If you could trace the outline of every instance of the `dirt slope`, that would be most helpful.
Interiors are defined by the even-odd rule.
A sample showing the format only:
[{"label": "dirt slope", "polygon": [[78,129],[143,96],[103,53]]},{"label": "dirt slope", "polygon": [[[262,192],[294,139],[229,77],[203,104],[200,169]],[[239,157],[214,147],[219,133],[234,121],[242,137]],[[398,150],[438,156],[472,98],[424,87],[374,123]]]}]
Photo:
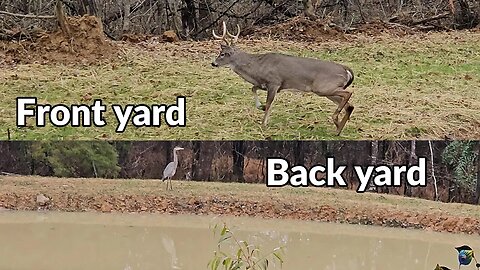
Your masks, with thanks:
[{"label": "dirt slope", "polygon": [[[461,232],[480,235],[480,207],[471,205],[438,203],[431,201],[370,193],[360,194],[350,191],[320,188],[304,188],[300,189],[288,188],[268,188],[263,185],[202,182],[173,182],[174,191],[166,191],[164,182],[151,180],[67,179],[32,177],[2,177],[0,181],[0,209],[31,210],[41,209],[61,211],[144,212],[178,214],[178,213],[203,214],[215,214],[241,216],[253,216],[267,218],[285,218],[321,221],[424,229],[443,232]],[[49,198],[48,202],[40,194]]]},{"label": "dirt slope", "polygon": [[102,60],[114,59],[118,52],[115,44],[107,40],[103,32],[103,27],[99,19],[93,16],[83,16],[81,17],[67,17],[67,23],[72,36],[66,36],[59,28],[56,32],[48,33],[40,29],[36,36],[28,39],[12,42],[0,42],[0,57],[2,57],[0,64],[33,63],[47,64],[50,63],[63,63],[86,64],[97,63]]}]

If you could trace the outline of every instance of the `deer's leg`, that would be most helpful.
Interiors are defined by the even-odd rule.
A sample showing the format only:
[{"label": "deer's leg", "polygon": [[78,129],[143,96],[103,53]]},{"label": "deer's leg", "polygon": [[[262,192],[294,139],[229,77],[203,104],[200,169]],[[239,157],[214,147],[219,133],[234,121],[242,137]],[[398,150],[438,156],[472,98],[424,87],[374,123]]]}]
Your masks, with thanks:
[{"label": "deer's leg", "polygon": [[266,127],[270,116],[271,111],[271,107],[273,103],[275,96],[279,88],[280,87],[269,87],[267,91],[267,96],[265,108],[265,112],[263,120],[263,126]]},{"label": "deer's leg", "polygon": [[254,93],[255,104],[256,108],[261,110],[265,111],[265,106],[260,103],[259,98],[257,92],[260,89],[256,86],[253,86],[252,89],[253,95]]},{"label": "deer's leg", "polygon": [[[337,129],[337,136],[340,135],[340,134],[344,127],[346,123],[350,118],[351,113],[353,112],[354,106],[347,102],[344,102],[343,98],[339,96],[327,96],[327,98],[333,101],[338,106],[332,117]],[[338,120],[338,115],[340,114],[341,110],[342,109],[338,109],[343,105],[341,104],[344,103],[343,107],[347,108],[344,116],[340,122]]]},{"label": "deer's leg", "polygon": [[340,113],[346,105],[348,102],[352,94],[352,92],[343,89],[341,90],[337,90],[335,93],[335,95],[340,96],[342,99],[341,103],[339,104],[337,109],[336,112]]}]

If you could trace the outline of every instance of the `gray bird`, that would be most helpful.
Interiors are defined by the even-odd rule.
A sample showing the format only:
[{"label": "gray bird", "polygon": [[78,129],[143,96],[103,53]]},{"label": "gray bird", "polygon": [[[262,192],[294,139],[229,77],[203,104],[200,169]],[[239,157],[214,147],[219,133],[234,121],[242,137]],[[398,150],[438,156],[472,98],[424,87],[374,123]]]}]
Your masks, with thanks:
[{"label": "gray bird", "polygon": [[166,189],[168,189],[168,182],[170,182],[170,187],[172,191],[173,189],[171,181],[171,178],[175,175],[178,164],[178,162],[177,151],[181,150],[185,149],[184,148],[176,146],[173,150],[173,157],[174,155],[173,161],[168,164],[165,168],[163,172],[163,176],[162,181],[168,180],[167,183]]}]

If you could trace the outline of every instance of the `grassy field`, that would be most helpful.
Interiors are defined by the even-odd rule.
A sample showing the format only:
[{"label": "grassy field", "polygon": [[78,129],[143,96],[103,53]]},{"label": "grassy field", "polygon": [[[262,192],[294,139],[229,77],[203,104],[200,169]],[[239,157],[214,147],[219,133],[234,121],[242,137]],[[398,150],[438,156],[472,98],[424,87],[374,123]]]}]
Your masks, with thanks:
[{"label": "grassy field", "polygon": [[[263,112],[255,108],[249,84],[227,69],[215,69],[209,64],[219,51],[218,41],[186,42],[145,46],[124,44],[120,45],[122,54],[115,62],[96,65],[28,64],[0,69],[0,139],[6,139],[9,128],[13,140],[46,139],[154,139],[169,140],[272,139],[276,140],[297,139],[311,140],[326,139],[441,139],[445,137],[472,139],[480,139],[480,59],[479,32],[428,33],[402,37],[387,36],[375,39],[355,37],[351,42],[308,43],[264,40],[240,40],[238,46],[251,52],[279,51],[295,55],[313,57],[341,62],[351,67],[355,73],[352,102],[356,107],[340,138],[335,136],[335,130],[331,117],[336,105],[325,98],[309,94],[282,92],[277,96],[268,128],[261,127]],[[33,127],[33,118],[29,122],[29,128],[16,128],[15,99],[19,96],[36,96],[39,103],[90,104],[99,97],[107,106],[106,127],[74,128],[70,127],[58,128],[48,125],[42,128]],[[116,123],[110,104],[173,104],[178,95],[187,96],[187,127],[171,128],[165,125],[158,128],[136,128],[130,124],[124,133],[115,133]],[[261,92],[261,100],[265,100],[265,92]]]}]

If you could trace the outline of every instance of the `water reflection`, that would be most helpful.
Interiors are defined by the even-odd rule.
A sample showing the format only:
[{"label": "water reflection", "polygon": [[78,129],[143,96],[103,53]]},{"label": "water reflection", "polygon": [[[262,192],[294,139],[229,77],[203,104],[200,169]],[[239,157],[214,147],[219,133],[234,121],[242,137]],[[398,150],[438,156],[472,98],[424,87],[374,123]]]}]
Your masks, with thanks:
[{"label": "water reflection", "polygon": [[237,237],[259,245],[264,251],[269,251],[278,246],[286,245],[285,263],[283,269],[364,270],[431,270],[438,262],[453,269],[457,266],[455,246],[466,244],[480,251],[480,239],[474,236],[446,234],[409,230],[285,220],[267,220],[251,218],[218,218],[214,220],[210,217],[124,214],[11,212],[0,212],[0,269],[31,269],[40,270],[71,269],[142,270],[181,269],[190,270],[205,269],[216,248],[216,240],[209,226],[214,222],[226,221],[236,232]]}]

